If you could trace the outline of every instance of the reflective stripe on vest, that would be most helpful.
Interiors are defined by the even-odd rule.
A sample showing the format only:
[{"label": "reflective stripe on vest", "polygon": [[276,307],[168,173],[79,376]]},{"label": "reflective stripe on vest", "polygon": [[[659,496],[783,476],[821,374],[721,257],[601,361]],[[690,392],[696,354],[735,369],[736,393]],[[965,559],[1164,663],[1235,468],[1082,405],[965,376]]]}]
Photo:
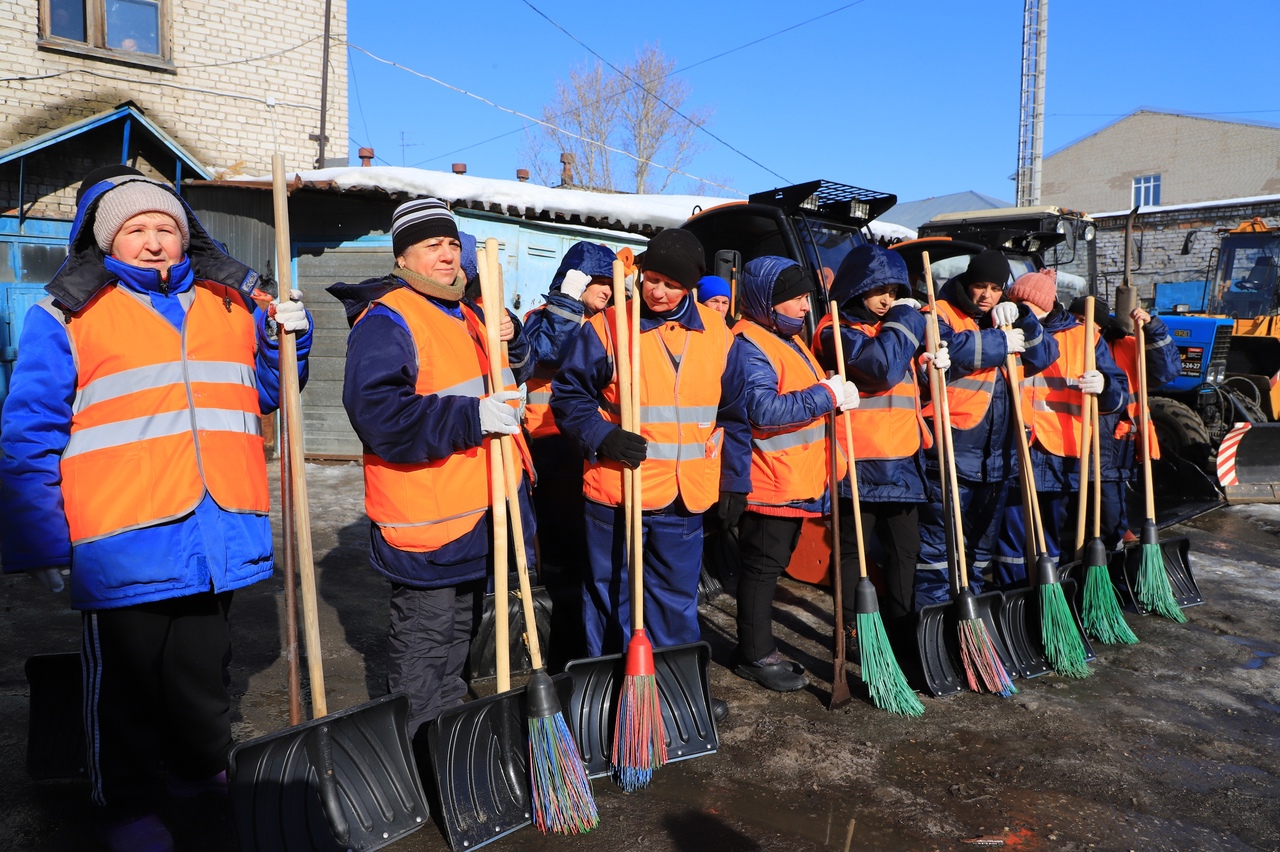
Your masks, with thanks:
[{"label": "reflective stripe on vest", "polygon": [[1085,345],[1095,345],[1100,335],[1095,331],[1093,344],[1086,344],[1084,325],[1076,325],[1053,335],[1059,346],[1059,357],[1042,372],[1022,380],[1023,409],[1032,440],[1047,453],[1063,458],[1079,458],[1082,429],[1082,395],[1077,377],[1084,372]]},{"label": "reflective stripe on vest", "polygon": [[[1138,388],[1136,337],[1130,335],[1109,342],[1113,358],[1117,364],[1125,372],[1130,389]],[[1136,392],[1130,392],[1126,406],[1126,417],[1119,420],[1114,433],[1115,439],[1136,440],[1138,425],[1140,421],[1139,396]],[[1152,459],[1159,459],[1161,455],[1154,422],[1148,420],[1148,439]],[[1140,462],[1143,457],[1141,444],[1136,447],[1136,458]],[[1147,347],[1153,349],[1171,342],[1172,338],[1166,338],[1160,345]]]},{"label": "reflective stripe on vest", "polygon": [[[367,515],[378,525],[386,541],[397,549],[419,552],[433,551],[473,530],[490,504],[488,441],[480,446],[457,451],[443,459],[413,464],[393,464],[368,451],[364,456],[365,502]],[[414,345],[417,374],[415,390],[416,394],[482,397],[487,394],[487,350],[482,326],[466,304],[461,306],[465,317],[461,321],[407,287],[390,291],[375,302],[395,312],[407,325]],[[522,435],[514,436],[527,471],[531,469]],[[507,389],[515,388],[504,358],[504,376],[510,376]]]},{"label": "reflective stripe on vest", "polygon": [[[228,287],[198,280],[179,299],[185,310],[181,332],[152,306],[148,298],[113,284],[103,289],[64,325],[78,371],[69,441],[61,457],[63,503],[73,545],[179,518],[194,510],[206,492],[226,511],[266,514],[269,504],[255,369],[256,333],[252,314]],[[41,306],[63,319],[49,298]]]},{"label": "reflective stripe on vest", "polygon": [[[853,451],[855,460],[881,460],[912,457],[922,446],[932,446],[931,434],[923,420],[918,386],[915,379],[913,367],[909,364],[899,382],[890,388],[876,393],[860,391],[859,407],[848,413],[853,427]],[[883,325],[857,322],[842,318],[841,328],[873,338],[885,329]],[[830,314],[819,320],[813,340],[821,342],[823,331],[831,325]],[[846,455],[849,451],[843,430],[837,435]],[[891,324],[895,329],[903,330],[901,325]]]},{"label": "reflective stripe on vest", "polygon": [[[781,430],[765,430],[752,425],[751,491],[748,497],[748,504],[775,506],[820,498],[829,487],[827,425],[830,418],[823,416],[815,421]],[[732,331],[746,340],[736,345],[754,345],[769,361],[776,377],[777,395],[798,392],[812,387],[822,380],[822,371],[808,349],[797,337],[791,338],[799,350],[777,335],[748,319],[741,319]],[[841,476],[845,472],[841,458]]]},{"label": "reflective stripe on vest", "polygon": [[[641,433],[648,442],[648,454],[641,466],[643,509],[664,508],[680,496],[689,511],[703,512],[718,501],[723,429],[714,425],[720,402],[721,384],[732,336],[717,313],[695,303],[704,328],[693,332],[671,322],[644,332],[640,335]],[[585,324],[599,339],[615,373],[601,394],[601,416],[610,423],[620,423],[613,334],[614,308],[610,305]],[[585,464],[584,495],[600,504],[621,505],[622,492],[622,466],[604,459]],[[679,360],[678,370],[672,362],[673,353]]]},{"label": "reflective stripe on vest", "polygon": [[[947,380],[947,390],[952,428],[958,430],[972,429],[981,423],[989,407],[996,382],[1003,374],[1003,367],[981,368],[960,378]],[[978,356],[975,360],[980,360],[981,344],[981,332],[976,321],[946,300],[937,300],[939,321],[945,321],[955,333],[972,332],[978,339]],[[931,401],[924,409],[925,416],[933,417]]]}]

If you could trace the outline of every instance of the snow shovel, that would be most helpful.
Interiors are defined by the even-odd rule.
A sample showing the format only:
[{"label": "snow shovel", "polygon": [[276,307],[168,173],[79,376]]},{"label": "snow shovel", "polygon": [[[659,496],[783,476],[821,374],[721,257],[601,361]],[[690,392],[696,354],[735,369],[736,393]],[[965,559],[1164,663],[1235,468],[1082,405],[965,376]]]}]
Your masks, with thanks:
[{"label": "snow shovel", "polygon": [[[703,642],[653,649],[654,674],[660,702],[668,763],[715,753],[719,745],[718,732],[712,714],[708,669],[710,646]],[[610,774],[618,709],[618,697],[625,678],[626,655],[616,654],[570,661],[564,670],[573,680],[572,698],[565,706],[566,716],[591,778]],[[638,409],[632,422],[631,411],[638,408],[638,384],[631,381],[638,366],[639,314],[638,302],[631,308],[631,329],[626,328],[627,308],[621,271],[615,265],[613,287],[615,316],[614,345],[624,423],[639,432]],[[630,479],[624,470],[624,518],[627,524],[627,556],[638,562],[641,557],[641,504],[632,505]],[[644,594],[638,588],[632,594]]]},{"label": "snow shovel", "polygon": [[[390,695],[331,715],[327,712],[301,428],[301,410],[294,336],[286,332],[280,334],[281,395],[292,476],[290,483],[296,518],[297,548],[313,713],[313,720],[239,745],[230,754],[228,769],[230,803],[242,852],[300,850],[374,850],[392,843],[424,825],[430,816],[406,729],[409,703],[405,694]],[[278,154],[273,157],[273,182],[281,293],[290,292],[289,237],[283,159]]]},{"label": "snow shovel", "polygon": [[[1033,678],[1054,670],[1045,649],[1041,626],[1041,586],[1061,585],[1072,627],[1084,649],[1086,662],[1095,657],[1084,631],[1075,601],[1076,588],[1074,579],[1062,579],[1057,566],[1047,553],[1043,524],[1035,482],[1023,408],[1017,355],[1009,352],[1006,364],[1015,423],[1020,472],[1020,485],[1029,546],[1026,554],[1035,554],[1034,562],[1027,560],[1027,587],[1003,591],[1004,600],[998,616],[997,623],[1009,652],[1013,666],[1021,677]],[[1086,314],[1086,340],[1093,340],[1093,314]],[[1090,401],[1082,394],[1083,405]]]},{"label": "snow shovel", "polygon": [[[982,686],[1001,695],[1016,693],[1010,678],[1009,657],[996,628],[996,613],[1002,602],[1002,593],[992,592],[976,595],[969,590],[963,528],[945,376],[930,366],[931,393],[934,404],[935,444],[938,448],[943,504],[950,533],[948,540],[948,573],[952,578],[954,593],[952,602],[922,608],[917,628],[917,639],[930,693],[938,696],[954,694],[956,685],[966,682],[974,692]],[[935,354],[939,347],[938,314],[928,252],[922,252],[922,262],[930,308],[927,318],[927,350]],[[930,678],[936,672],[937,680]]]}]

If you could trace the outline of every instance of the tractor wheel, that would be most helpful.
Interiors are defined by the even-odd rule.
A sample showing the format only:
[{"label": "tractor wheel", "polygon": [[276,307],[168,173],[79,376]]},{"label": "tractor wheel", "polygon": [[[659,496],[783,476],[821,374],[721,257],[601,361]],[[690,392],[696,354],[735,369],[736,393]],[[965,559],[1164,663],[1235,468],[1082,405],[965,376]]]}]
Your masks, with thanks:
[{"label": "tractor wheel", "polygon": [[1149,410],[1162,454],[1173,454],[1194,464],[1211,477],[1216,477],[1214,458],[1215,452],[1208,432],[1202,420],[1189,406],[1172,399],[1160,397],[1149,397]]}]

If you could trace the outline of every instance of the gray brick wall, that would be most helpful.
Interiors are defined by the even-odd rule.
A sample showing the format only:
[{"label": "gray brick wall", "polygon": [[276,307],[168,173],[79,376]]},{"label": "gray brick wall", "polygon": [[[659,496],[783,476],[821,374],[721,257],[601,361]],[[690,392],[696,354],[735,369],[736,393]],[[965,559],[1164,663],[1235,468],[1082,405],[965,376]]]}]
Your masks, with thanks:
[{"label": "gray brick wall", "polygon": [[1044,159],[1041,203],[1092,212],[1114,211],[1131,207],[1133,178],[1144,175],[1161,174],[1161,205],[1172,205],[1224,199],[1280,194],[1280,128],[1276,128],[1163,113],[1140,111]]},{"label": "gray brick wall", "polygon": [[[311,168],[317,155],[317,143],[307,137],[318,132],[324,0],[170,0],[169,21],[172,73],[39,47],[39,0],[8,0],[0,4],[0,78],[45,78],[0,82],[0,149],[131,100],[187,150],[214,172],[268,174],[271,156],[278,147],[290,169]],[[346,0],[332,0],[327,158],[347,158]],[[26,197],[29,217],[71,218],[76,185],[83,174],[79,154],[59,163],[44,163],[45,173],[33,175],[29,161]],[[0,214],[13,214],[17,172],[6,168],[0,175]],[[277,101],[275,108],[267,105],[269,96]]]}]

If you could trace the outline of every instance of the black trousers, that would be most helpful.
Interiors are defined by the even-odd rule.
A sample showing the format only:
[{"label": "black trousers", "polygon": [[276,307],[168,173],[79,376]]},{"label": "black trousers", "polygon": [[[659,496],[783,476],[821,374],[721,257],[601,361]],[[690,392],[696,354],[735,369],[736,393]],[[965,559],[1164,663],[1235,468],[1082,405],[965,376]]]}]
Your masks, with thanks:
[{"label": "black trousers", "polygon": [[406,692],[411,700],[407,730],[412,739],[420,726],[434,719],[443,711],[461,703],[467,689],[464,673],[473,632],[484,598],[485,580],[474,580],[460,585],[431,589],[422,589],[393,584],[391,589],[387,676],[389,692]]},{"label": "black trousers", "polygon": [[[870,544],[872,532],[883,549],[880,571],[882,580],[880,591],[882,615],[889,622],[910,614],[913,608],[913,585],[915,568],[920,548],[918,503],[864,502],[860,504],[864,535]],[[859,558],[856,542],[856,532],[852,514],[852,501],[841,498],[840,503],[842,594],[844,624],[848,627],[856,623],[856,614],[854,590],[859,576]]]},{"label": "black trousers", "polygon": [[162,763],[170,774],[190,781],[207,778],[225,769],[232,743],[229,692],[230,636],[228,615],[233,593],[208,592],[146,604],[83,613],[82,664],[84,683],[84,720],[93,800],[110,820],[136,816],[155,809],[159,801]]},{"label": "black trousers", "polygon": [[737,595],[737,618],[738,650],[743,661],[754,662],[766,657],[776,649],[772,628],[772,605],[778,579],[786,568],[798,543],[803,518],[769,516],[747,511],[740,517],[738,538],[740,561]]}]

